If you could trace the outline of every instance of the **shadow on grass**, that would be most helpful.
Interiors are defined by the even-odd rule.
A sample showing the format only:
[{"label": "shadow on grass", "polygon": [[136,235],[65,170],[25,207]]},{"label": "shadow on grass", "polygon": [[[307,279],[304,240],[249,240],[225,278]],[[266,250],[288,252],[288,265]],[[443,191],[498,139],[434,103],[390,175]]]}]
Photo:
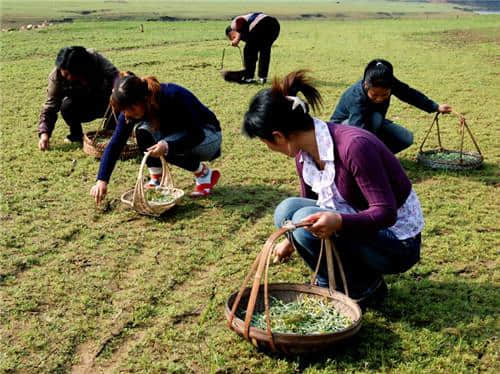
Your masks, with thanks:
[{"label": "shadow on grass", "polygon": [[[404,343],[398,335],[388,327],[387,321],[402,325],[404,329],[409,331],[428,330],[445,335],[449,340],[469,340],[471,344],[481,336],[486,341],[496,330],[496,319],[494,318],[500,307],[498,296],[500,287],[493,284],[467,282],[463,281],[441,282],[425,280],[399,279],[391,288],[387,302],[375,313],[370,311],[365,316],[362,328],[358,334],[350,340],[341,342],[334,346],[328,351],[313,354],[285,357],[279,356],[287,361],[298,364],[300,372],[315,367],[320,368],[335,361],[342,368],[342,363],[351,364],[356,361],[363,370],[378,370],[389,362],[395,363],[414,360],[409,356],[403,357]],[[263,352],[272,357],[276,355]]]},{"label": "shadow on grass", "polygon": [[399,160],[412,182],[416,184],[423,182],[436,176],[451,176],[462,177],[466,179],[476,181],[488,185],[498,185],[500,182],[500,166],[494,163],[483,162],[483,166],[479,169],[463,171],[435,170],[425,167],[417,163],[416,159],[400,158]]}]

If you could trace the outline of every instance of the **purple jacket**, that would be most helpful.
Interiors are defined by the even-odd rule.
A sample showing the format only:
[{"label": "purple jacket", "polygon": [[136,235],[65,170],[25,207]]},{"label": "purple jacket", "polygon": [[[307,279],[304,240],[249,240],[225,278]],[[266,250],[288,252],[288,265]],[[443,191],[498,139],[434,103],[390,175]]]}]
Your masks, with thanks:
[{"label": "purple jacket", "polygon": [[[411,183],[397,159],[391,152],[376,136],[365,130],[351,126],[328,123],[329,129],[334,143],[335,171],[336,169],[335,183],[342,197],[353,207],[360,212],[356,214],[342,214],[342,232],[359,233],[374,232],[391,226],[396,222],[398,208],[402,206],[411,192]],[[303,165],[300,161],[301,156],[299,153],[296,157],[296,165],[301,185],[301,196],[317,200],[317,196],[305,182],[302,176]]]}]

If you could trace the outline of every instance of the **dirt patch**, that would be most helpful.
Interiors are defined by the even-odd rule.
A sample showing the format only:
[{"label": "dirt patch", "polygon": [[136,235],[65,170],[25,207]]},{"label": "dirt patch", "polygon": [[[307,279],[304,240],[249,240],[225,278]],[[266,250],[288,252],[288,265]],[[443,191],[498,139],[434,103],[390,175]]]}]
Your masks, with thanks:
[{"label": "dirt patch", "polygon": [[162,61],[158,60],[153,60],[151,61],[146,61],[134,63],[130,64],[131,67],[143,66],[143,65],[147,66],[151,66],[156,65],[163,63]]},{"label": "dirt patch", "polygon": [[489,43],[500,44],[500,27],[490,27],[492,28],[470,29],[466,30],[462,29],[447,30],[442,32],[424,33],[415,34],[411,35],[411,39],[434,42],[438,39],[438,41],[443,43],[448,48],[450,44],[457,46],[464,46],[468,44]]},{"label": "dirt patch", "polygon": [[181,65],[181,68],[190,70],[201,69],[209,67],[214,67],[213,65],[205,62],[201,62],[203,63],[191,64],[189,64]]},{"label": "dirt patch", "polygon": [[74,22],[74,18],[66,17],[65,18],[59,19],[51,19],[47,22],[52,23],[70,23]]},{"label": "dirt patch", "polygon": [[326,16],[322,14],[318,13],[313,13],[315,14],[301,14],[300,17],[303,18],[326,18]]}]

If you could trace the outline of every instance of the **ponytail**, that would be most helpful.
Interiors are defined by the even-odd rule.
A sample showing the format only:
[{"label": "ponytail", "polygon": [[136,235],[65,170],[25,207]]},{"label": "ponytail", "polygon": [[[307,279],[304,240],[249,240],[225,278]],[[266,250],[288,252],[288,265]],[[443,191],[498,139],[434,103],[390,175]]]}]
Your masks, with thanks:
[{"label": "ponytail", "polygon": [[[282,79],[274,78],[271,89],[260,90],[251,101],[249,108],[244,117],[243,128],[242,132],[251,138],[257,137],[271,141],[274,141],[273,132],[278,131],[284,134],[286,137],[295,132],[307,131],[313,128],[314,121],[309,113],[309,105],[316,111],[322,106],[322,99],[320,93],[314,86],[311,80],[306,74],[306,70],[299,70],[290,73]],[[300,92],[305,97],[306,103],[297,96]]]}]

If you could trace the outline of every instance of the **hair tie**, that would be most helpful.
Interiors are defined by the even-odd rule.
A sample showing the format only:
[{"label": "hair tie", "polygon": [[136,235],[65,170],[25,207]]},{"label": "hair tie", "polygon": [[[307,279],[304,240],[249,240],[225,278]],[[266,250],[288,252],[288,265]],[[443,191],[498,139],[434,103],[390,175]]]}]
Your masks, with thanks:
[{"label": "hair tie", "polygon": [[298,96],[285,96],[286,99],[290,101],[292,101],[292,111],[296,109],[299,106],[301,106],[305,114],[308,112],[307,107],[305,102],[301,100]]}]

